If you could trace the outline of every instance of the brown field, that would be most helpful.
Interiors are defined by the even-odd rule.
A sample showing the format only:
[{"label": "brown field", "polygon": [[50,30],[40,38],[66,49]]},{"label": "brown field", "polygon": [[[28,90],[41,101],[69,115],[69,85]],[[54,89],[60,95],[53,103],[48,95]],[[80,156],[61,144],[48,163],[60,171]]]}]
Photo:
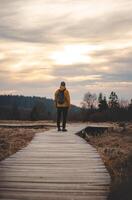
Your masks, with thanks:
[{"label": "brown field", "polygon": [[109,198],[111,200],[131,200],[132,198],[132,123],[121,123],[117,124],[117,122],[114,126],[114,131],[100,135],[96,136],[91,136],[91,135],[86,138],[85,139],[92,145],[97,149],[103,160],[112,178],[111,191]]}]

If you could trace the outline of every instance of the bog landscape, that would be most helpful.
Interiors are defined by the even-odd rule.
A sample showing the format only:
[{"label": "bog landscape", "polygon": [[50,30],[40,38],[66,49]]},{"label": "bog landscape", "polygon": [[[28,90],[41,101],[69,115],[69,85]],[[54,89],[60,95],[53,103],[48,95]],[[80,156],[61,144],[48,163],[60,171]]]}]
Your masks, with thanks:
[{"label": "bog landscape", "polygon": [[26,1],[22,0],[0,0],[0,200],[132,200],[132,55],[132,2],[129,0],[103,0],[99,1],[95,0],[36,0],[30,0]]},{"label": "bog landscape", "polygon": [[[128,104],[123,104],[119,100],[117,95],[113,92],[111,93],[108,102],[101,92],[97,99],[97,96],[89,92],[84,95],[84,99],[82,101],[82,107],[71,105],[68,116],[68,132],[72,134],[72,126],[76,127],[74,134],[78,133],[77,135],[95,148],[109,173],[111,178],[109,185],[108,193],[105,197],[111,200],[118,199],[131,199],[132,195],[131,191],[132,161],[132,122],[131,124],[132,116],[132,106],[131,102]],[[7,158],[11,158],[18,151],[28,146],[32,141],[36,140],[37,135],[43,135],[49,132],[49,140],[46,142],[54,147],[54,142],[57,143],[56,128],[56,109],[54,101],[51,99],[36,97],[30,97],[7,95],[1,95],[0,98],[0,151],[0,160],[2,161]],[[3,187],[4,194],[13,187],[15,192],[15,187],[11,183],[14,183],[14,179],[8,184],[10,180],[7,179],[4,190],[2,182],[1,183],[1,191]],[[25,178],[25,173],[32,170],[32,167],[24,170],[23,175],[17,175],[20,183],[21,181],[21,176]],[[57,146],[59,153],[62,152],[62,158],[64,159],[68,150],[66,148],[64,153],[61,148],[59,149],[59,142]],[[65,135],[69,133],[59,133],[63,144],[65,141]],[[63,199],[63,192],[61,186],[59,196],[55,196],[56,200],[61,197]],[[43,157],[40,159],[43,160],[47,154],[47,150],[43,150]],[[79,195],[78,191],[73,188],[74,193],[78,193],[72,197],[76,200],[76,195]],[[101,188],[98,196],[104,200],[104,194],[102,198]],[[63,173],[61,173],[61,178],[68,172],[63,169]],[[79,170],[75,173],[73,169],[71,171],[75,176],[79,174]],[[79,154],[78,159],[79,163],[76,163],[76,168],[80,167]],[[14,161],[19,165],[20,160],[16,158]],[[8,168],[5,167],[4,171],[6,179],[6,168],[8,173]],[[1,192],[1,197],[8,197]],[[26,196],[22,198],[25,199],[29,196],[28,191]],[[8,193],[12,197],[16,199],[15,195]],[[40,152],[39,147],[34,151],[36,152]],[[45,173],[44,169],[45,165],[44,163],[42,172]],[[24,189],[20,184],[19,190]],[[80,199],[81,199],[85,196],[88,198],[84,193]],[[43,197],[44,198],[55,199],[52,197]],[[10,170],[16,167],[13,164]],[[50,136],[53,130],[55,130],[54,134]],[[87,157],[89,157],[88,148],[87,150]],[[92,184],[98,185],[98,183],[90,183],[91,186]],[[92,194],[94,199],[99,199],[96,197]],[[33,151],[32,156],[36,156]],[[39,161],[37,157],[35,163]],[[58,175],[56,178],[56,183],[58,180]],[[43,144],[43,148],[45,149],[45,144]],[[55,159],[53,154],[51,158]],[[89,164],[87,164],[87,168],[89,169]],[[64,199],[70,199],[70,196]],[[72,163],[73,159],[68,162]],[[98,171],[98,163],[96,169]],[[33,177],[29,174],[29,178]],[[28,188],[32,189],[32,185]],[[35,198],[39,199],[39,195]],[[81,156],[83,158],[83,151]],[[3,168],[1,164],[2,173]],[[72,181],[70,178],[68,182]],[[69,195],[68,190],[66,194]],[[72,142],[68,135],[70,141]],[[25,159],[26,153],[24,157]]]}]

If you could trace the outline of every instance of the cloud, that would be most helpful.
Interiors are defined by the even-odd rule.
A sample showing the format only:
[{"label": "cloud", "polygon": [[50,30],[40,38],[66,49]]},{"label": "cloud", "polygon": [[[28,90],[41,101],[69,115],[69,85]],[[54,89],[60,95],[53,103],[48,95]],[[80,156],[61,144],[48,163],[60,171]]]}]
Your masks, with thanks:
[{"label": "cloud", "polygon": [[[131,99],[132,79],[132,28],[131,24],[132,20],[132,4],[130,0],[102,0],[101,2],[96,0],[77,0],[79,1],[71,0],[30,0],[26,1],[22,0],[5,0],[0,2],[0,87],[0,91],[6,92],[22,93],[26,95],[42,95],[52,97],[55,89],[59,86],[61,80],[65,80],[71,92],[73,102],[79,103],[84,93],[88,90],[97,92],[101,90],[106,93],[114,89],[118,91],[121,96],[125,96]],[[89,48],[89,51],[82,51],[81,47]],[[53,59],[52,55],[56,55],[57,51],[59,58]],[[70,50],[63,51],[68,45]],[[59,64],[57,61],[61,61]]]},{"label": "cloud", "polygon": [[[37,2],[33,0],[29,0],[29,1],[25,3],[25,1],[21,0],[18,1],[14,0],[12,2],[8,1],[4,1],[4,3],[0,2],[0,19],[1,17],[0,26],[0,37],[4,39],[14,40],[19,41],[35,43],[51,43],[58,42],[60,38],[59,30],[61,26],[63,27],[67,17],[67,12],[63,14],[63,12],[61,8],[60,10],[58,15],[58,6],[61,7],[53,3],[50,3],[43,0],[38,0]],[[49,14],[55,5],[54,14],[53,15],[49,15]],[[62,4],[62,8],[64,8],[64,5]],[[53,17],[48,17],[51,16]]]},{"label": "cloud", "polygon": [[[55,43],[62,42],[62,40],[68,40],[77,38],[84,41],[86,39],[94,42],[106,39],[117,39],[125,36],[129,37],[128,33],[131,31],[132,12],[131,12],[132,6],[129,1],[123,1],[121,0],[116,3],[113,1],[103,1],[101,5],[99,1],[79,1],[73,6],[74,1],[54,1],[54,2],[42,0],[34,1],[35,0],[30,0],[26,2],[22,0],[13,0],[12,2],[8,1],[0,2],[0,19],[1,17],[0,26],[0,37],[19,41],[32,42]],[[117,5],[121,9],[117,11]],[[54,12],[51,11],[54,9]]]}]

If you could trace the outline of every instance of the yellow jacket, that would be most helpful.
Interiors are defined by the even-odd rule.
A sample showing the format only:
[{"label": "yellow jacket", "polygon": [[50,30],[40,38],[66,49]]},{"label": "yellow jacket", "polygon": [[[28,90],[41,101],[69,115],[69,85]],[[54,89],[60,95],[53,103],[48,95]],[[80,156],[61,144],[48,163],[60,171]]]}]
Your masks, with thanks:
[{"label": "yellow jacket", "polygon": [[[70,95],[69,95],[69,91],[64,86],[60,86],[60,88],[55,92],[55,105],[56,105],[56,107],[70,107]],[[59,90],[63,91],[64,90],[64,103],[63,104],[60,104],[57,102],[57,95],[58,95]],[[64,90],[65,89],[65,90]]]}]

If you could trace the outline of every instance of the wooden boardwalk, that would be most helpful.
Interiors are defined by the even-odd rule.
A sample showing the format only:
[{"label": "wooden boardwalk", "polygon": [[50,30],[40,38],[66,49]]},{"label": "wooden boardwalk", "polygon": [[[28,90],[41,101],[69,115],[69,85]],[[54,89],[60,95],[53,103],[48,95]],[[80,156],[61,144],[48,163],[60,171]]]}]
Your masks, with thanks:
[{"label": "wooden boardwalk", "polygon": [[78,131],[83,129],[85,125],[83,124],[81,125],[73,124],[68,127],[69,131],[65,133],[66,132],[58,132],[54,129],[52,129],[43,133],[36,134],[35,138],[32,141],[27,147],[19,151],[13,155],[6,159],[0,163],[0,199],[3,200],[103,200],[107,199],[107,196],[109,191],[110,177],[100,157],[95,149],[81,138],[74,134]]}]

